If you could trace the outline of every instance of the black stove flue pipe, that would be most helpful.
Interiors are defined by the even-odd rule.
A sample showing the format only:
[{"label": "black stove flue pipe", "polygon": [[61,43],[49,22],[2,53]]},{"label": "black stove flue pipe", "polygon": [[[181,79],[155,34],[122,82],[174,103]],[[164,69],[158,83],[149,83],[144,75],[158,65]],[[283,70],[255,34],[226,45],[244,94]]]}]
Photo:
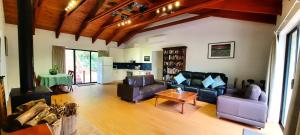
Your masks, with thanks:
[{"label": "black stove flue pipe", "polygon": [[18,0],[18,38],[19,58],[19,62],[20,82],[20,87],[21,93],[26,93],[30,90],[34,90],[34,82],[33,77],[34,73],[33,54],[33,10],[32,1],[30,0]]}]

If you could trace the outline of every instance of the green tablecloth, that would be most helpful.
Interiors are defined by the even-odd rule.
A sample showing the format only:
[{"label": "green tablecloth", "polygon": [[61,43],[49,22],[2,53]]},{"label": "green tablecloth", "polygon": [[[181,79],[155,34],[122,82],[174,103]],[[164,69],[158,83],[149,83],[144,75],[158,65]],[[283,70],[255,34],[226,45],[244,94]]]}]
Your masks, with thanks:
[{"label": "green tablecloth", "polygon": [[70,75],[66,74],[60,74],[54,75],[46,74],[42,74],[38,76],[38,80],[40,80],[40,85],[42,86],[51,87],[57,85],[64,85],[71,86],[72,84],[72,77]]}]

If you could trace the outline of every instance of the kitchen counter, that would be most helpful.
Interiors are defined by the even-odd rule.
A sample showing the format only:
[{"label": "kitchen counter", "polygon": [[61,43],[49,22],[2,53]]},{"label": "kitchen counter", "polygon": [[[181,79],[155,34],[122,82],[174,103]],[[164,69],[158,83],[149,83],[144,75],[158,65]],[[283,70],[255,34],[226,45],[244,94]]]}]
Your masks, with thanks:
[{"label": "kitchen counter", "polygon": [[150,63],[113,63],[113,67],[117,69],[122,69],[135,70],[137,66],[138,67],[139,67],[140,70],[146,70],[151,71],[152,69],[152,64]]},{"label": "kitchen counter", "polygon": [[139,69],[141,70],[133,69],[121,69],[113,68],[113,70],[120,70],[133,71],[140,71],[151,72],[151,70],[143,70]]},{"label": "kitchen counter", "polygon": [[133,72],[133,75],[146,75],[147,72],[150,72],[151,74],[151,70],[143,70],[127,69],[118,69],[114,68],[113,71],[113,77],[115,81],[117,81],[125,79],[127,75],[127,71],[129,71]]}]

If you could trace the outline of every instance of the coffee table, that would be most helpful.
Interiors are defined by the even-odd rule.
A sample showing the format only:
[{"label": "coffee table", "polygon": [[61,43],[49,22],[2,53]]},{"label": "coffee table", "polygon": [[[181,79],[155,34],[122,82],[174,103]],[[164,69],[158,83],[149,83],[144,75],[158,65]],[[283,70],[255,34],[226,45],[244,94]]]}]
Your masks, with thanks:
[{"label": "coffee table", "polygon": [[196,100],[197,94],[192,92],[189,92],[185,91],[181,93],[180,94],[176,92],[176,89],[167,89],[169,90],[162,91],[155,94],[155,99],[156,97],[155,104],[155,108],[157,105],[158,98],[161,98],[176,102],[182,104],[182,108],[181,112],[183,115],[184,111],[184,104],[188,102],[193,101],[193,105],[196,106]]}]

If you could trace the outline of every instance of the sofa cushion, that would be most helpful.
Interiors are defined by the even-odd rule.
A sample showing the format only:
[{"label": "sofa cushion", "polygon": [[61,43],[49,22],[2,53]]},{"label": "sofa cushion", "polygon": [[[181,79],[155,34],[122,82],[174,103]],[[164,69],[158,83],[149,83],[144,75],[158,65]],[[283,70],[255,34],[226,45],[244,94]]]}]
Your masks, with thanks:
[{"label": "sofa cushion", "polygon": [[153,85],[144,86],[144,87],[140,89],[140,93],[141,95],[148,94],[152,94],[165,89],[167,88],[163,85],[157,84],[151,84]]},{"label": "sofa cushion", "polygon": [[127,77],[127,78],[126,81],[127,79],[127,84],[134,87],[142,87],[143,85],[143,76],[130,76],[132,77]]},{"label": "sofa cushion", "polygon": [[211,76],[208,76],[204,81],[203,79],[202,83],[205,88],[207,88],[214,83],[214,81]]},{"label": "sofa cushion", "polygon": [[169,86],[174,89],[175,89],[179,88],[184,89],[185,86],[181,84],[173,84]]},{"label": "sofa cushion", "polygon": [[187,71],[181,71],[179,74],[181,73],[186,79],[191,78],[192,78],[193,72]]},{"label": "sofa cushion", "polygon": [[191,79],[187,79],[181,83],[182,85],[189,86],[191,85]]},{"label": "sofa cushion", "polygon": [[212,103],[216,103],[217,98],[218,94],[219,93],[215,90],[209,89],[200,89],[198,92],[198,100],[207,102]]},{"label": "sofa cushion", "polygon": [[200,87],[194,86],[185,86],[184,89],[184,91],[194,92],[197,93],[200,89]]},{"label": "sofa cushion", "polygon": [[145,77],[144,75],[143,82],[143,86],[145,86],[153,84],[155,82],[154,77],[153,75],[146,75]]},{"label": "sofa cushion", "polygon": [[262,102],[265,102],[266,104],[267,100],[267,97],[265,92],[261,91],[261,92],[260,96],[258,100]]},{"label": "sofa cushion", "polygon": [[178,84],[180,84],[186,80],[186,79],[180,72],[178,75],[174,77],[174,78]]},{"label": "sofa cushion", "polygon": [[216,88],[216,87],[225,85],[224,81],[222,80],[220,76],[218,76],[214,79],[214,83],[212,84],[212,88]]},{"label": "sofa cushion", "polygon": [[200,72],[194,72],[193,71],[192,76],[193,79],[197,79],[204,80],[206,77],[206,73]]},{"label": "sofa cushion", "polygon": [[220,76],[224,83],[227,84],[228,80],[228,79],[225,74],[221,73],[216,73],[210,72],[206,74],[207,76],[211,75],[212,77],[213,78],[217,78],[215,77]]},{"label": "sofa cushion", "polygon": [[202,81],[204,80],[198,79],[192,79],[191,82],[191,84],[189,85],[194,86],[203,86]]},{"label": "sofa cushion", "polygon": [[199,91],[199,95],[202,97],[210,98],[214,98],[218,96],[217,91],[216,90],[208,89],[200,89]]},{"label": "sofa cushion", "polygon": [[260,87],[254,84],[251,84],[246,90],[244,97],[248,99],[257,100],[258,100],[261,94],[261,90]]}]

